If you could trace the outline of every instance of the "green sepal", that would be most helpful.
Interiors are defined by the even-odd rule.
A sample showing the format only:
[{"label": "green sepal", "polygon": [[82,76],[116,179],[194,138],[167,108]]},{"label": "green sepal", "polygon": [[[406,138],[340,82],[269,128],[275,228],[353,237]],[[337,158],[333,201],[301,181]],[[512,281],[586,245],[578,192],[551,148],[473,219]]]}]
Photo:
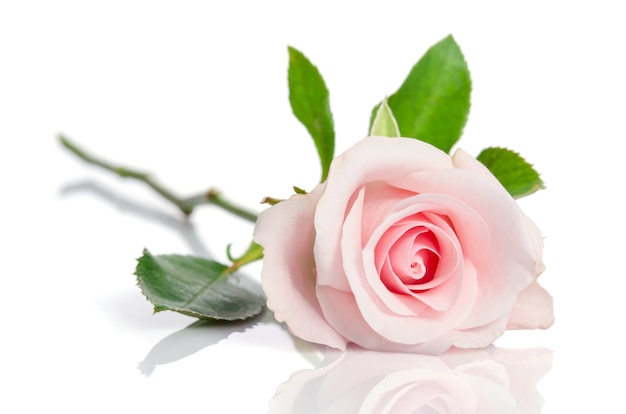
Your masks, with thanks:
[{"label": "green sepal", "polygon": [[392,111],[388,105],[386,97],[380,105],[379,105],[371,127],[369,135],[372,136],[401,137],[397,122]]},{"label": "green sepal", "polygon": [[229,244],[226,250],[227,256],[233,263],[228,267],[227,272],[232,273],[241,267],[252,262],[259,260],[263,258],[263,247],[252,240],[244,254],[239,257],[235,258],[231,253],[231,245]]},{"label": "green sepal", "polygon": [[498,147],[490,147],[485,149],[478,155],[477,159],[484,164],[514,198],[521,198],[545,188],[544,184],[538,172],[526,161],[517,153],[509,149]]},{"label": "green sepal", "polygon": [[154,306],[154,313],[169,310],[197,318],[221,320],[238,320],[250,318],[262,312],[265,306],[265,297],[259,284],[240,275],[232,275],[229,266],[199,257],[176,255],[161,255],[153,256],[148,250],[144,250],[143,254],[138,260],[135,273],[140,288],[145,296]]},{"label": "green sepal", "polygon": [[288,71],[289,99],[294,114],[297,118],[306,128],[313,139],[320,159],[322,171],[321,182],[326,179],[330,165],[334,156],[335,136],[333,119],[329,101],[329,92],[319,71],[308,59],[305,55],[293,47],[289,47],[289,67]]},{"label": "green sepal", "polygon": [[271,206],[275,205],[283,201],[285,201],[285,199],[281,199],[268,196],[267,196],[263,198],[260,203],[263,204],[267,204]]}]

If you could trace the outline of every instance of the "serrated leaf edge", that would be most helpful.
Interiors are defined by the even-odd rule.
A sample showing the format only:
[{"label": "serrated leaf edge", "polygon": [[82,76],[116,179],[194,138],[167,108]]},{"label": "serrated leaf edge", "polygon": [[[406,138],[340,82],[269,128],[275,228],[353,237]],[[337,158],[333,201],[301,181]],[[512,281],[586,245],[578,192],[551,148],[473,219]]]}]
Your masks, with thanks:
[{"label": "serrated leaf edge", "polygon": [[[162,305],[156,305],[147,295],[144,291],[144,287],[140,280],[140,276],[138,272],[138,265],[133,273],[136,279],[136,285],[139,289],[142,295],[153,307],[153,315],[165,311],[171,311],[195,318],[206,320],[233,321],[246,320],[256,316],[263,312],[266,307],[265,305],[260,305],[258,310],[249,316],[237,318],[223,318],[210,316],[184,309],[175,307],[170,307]],[[135,259],[139,264],[141,260],[145,255],[155,256],[146,248],[144,248],[141,256]],[[195,257],[191,255],[176,255],[174,256],[187,257]]]}]

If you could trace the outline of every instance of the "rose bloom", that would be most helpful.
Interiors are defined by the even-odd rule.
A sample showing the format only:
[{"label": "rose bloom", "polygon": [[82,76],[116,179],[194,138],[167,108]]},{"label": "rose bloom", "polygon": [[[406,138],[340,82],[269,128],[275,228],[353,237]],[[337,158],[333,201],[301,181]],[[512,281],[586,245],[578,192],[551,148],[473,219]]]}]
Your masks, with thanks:
[{"label": "rose bloom", "polygon": [[543,268],[541,234],[495,177],[478,161],[460,149],[451,156],[424,142],[409,138],[367,137],[334,160],[326,181],[307,194],[294,196],[260,213],[253,238],[264,248],[262,280],[269,306],[278,321],[284,321],[293,334],[303,339],[341,349],[352,343],[371,350],[418,352],[438,354],[451,347],[474,348],[488,346],[508,328],[546,328],[553,323],[552,298],[536,281]]}]

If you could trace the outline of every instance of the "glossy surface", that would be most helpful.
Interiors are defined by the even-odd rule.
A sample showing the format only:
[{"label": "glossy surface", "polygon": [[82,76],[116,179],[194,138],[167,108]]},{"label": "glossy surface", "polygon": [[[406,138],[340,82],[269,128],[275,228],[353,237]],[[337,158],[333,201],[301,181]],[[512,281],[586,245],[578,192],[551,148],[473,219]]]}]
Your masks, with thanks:
[{"label": "glossy surface", "polygon": [[[140,184],[121,180],[79,162],[62,149],[54,137],[62,132],[100,156],[155,173],[162,182],[186,196],[215,185],[230,198],[261,211],[263,196],[287,197],[293,184],[311,190],[321,176],[312,140],[290,112],[287,87],[288,44],[302,50],[319,68],[329,89],[337,136],[336,154],[365,136],[372,107],[400,84],[426,48],[452,33],[464,52],[473,80],[472,107],[460,146],[474,156],[487,146],[506,146],[518,151],[541,172],[547,189],[519,202],[544,233],[546,270],[541,283],[554,295],[557,322],[549,331],[509,331],[495,343],[500,348],[553,350],[552,369],[536,373],[544,414],[575,412],[614,412],[623,406],[623,383],[618,379],[626,367],[621,338],[624,310],[624,179],[622,151],[626,62],[622,41],[626,36],[619,9],[610,2],[561,6],[530,1],[522,4],[445,2],[421,7],[410,2],[362,3],[362,8],[322,1],[299,4],[283,1],[216,3],[108,2],[97,6],[77,1],[1,3],[0,4],[0,180],[3,195],[0,207],[0,256],[3,262],[0,358],[1,412],[184,412],[265,413],[278,387],[298,370],[316,367],[323,352],[293,338],[267,314],[241,324],[212,326],[178,314],[153,314],[131,275],[144,247],[156,254],[197,254],[223,260],[228,242],[235,256],[247,249],[253,226],[211,207],[201,208],[189,220]],[[525,376],[497,368],[489,383],[502,389]],[[397,381],[413,381],[416,372],[392,371]],[[243,270],[258,279],[260,264]],[[393,369],[383,356],[375,367]]]}]

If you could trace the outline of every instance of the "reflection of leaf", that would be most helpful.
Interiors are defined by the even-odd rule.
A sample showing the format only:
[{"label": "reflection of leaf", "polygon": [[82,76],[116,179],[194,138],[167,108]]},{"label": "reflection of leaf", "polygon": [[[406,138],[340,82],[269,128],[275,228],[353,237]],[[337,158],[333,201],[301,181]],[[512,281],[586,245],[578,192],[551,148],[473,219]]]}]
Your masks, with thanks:
[{"label": "reflection of leaf", "polygon": [[148,300],[153,303],[155,312],[170,310],[194,317],[224,320],[235,320],[244,319],[257,315],[265,308],[265,298],[258,283],[239,276],[231,275],[227,266],[217,262],[197,257],[176,255],[162,255],[154,256],[145,250],[143,255],[138,261],[136,273],[139,286]]},{"label": "reflection of leaf", "polygon": [[158,365],[163,365],[177,361],[193,354],[228,337],[233,333],[238,332],[243,332],[260,322],[263,317],[263,313],[253,318],[242,321],[229,322],[225,321],[199,320],[180,330],[162,339],[152,348],[138,367],[142,374],[147,376],[151,375]]}]

